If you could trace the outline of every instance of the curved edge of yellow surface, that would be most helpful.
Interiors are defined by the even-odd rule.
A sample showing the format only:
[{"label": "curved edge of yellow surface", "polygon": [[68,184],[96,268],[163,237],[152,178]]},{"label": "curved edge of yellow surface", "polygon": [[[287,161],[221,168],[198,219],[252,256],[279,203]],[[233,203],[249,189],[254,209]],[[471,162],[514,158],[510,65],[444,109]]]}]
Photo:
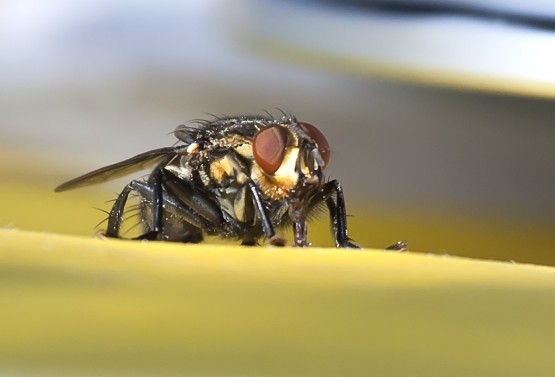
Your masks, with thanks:
[{"label": "curved edge of yellow surface", "polygon": [[0,229],[0,371],[33,371],[39,374],[47,370],[88,373],[108,372],[147,375],[291,375],[314,376],[341,375],[435,376],[456,375],[548,375],[555,371],[555,361],[551,355],[555,344],[555,268],[376,250],[308,249],[177,244],[98,239],[5,229]]}]

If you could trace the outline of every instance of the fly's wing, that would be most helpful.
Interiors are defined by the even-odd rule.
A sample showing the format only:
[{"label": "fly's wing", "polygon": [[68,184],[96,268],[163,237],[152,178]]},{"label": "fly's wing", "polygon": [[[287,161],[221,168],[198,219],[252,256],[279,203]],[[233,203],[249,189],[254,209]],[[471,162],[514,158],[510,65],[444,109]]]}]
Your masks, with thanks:
[{"label": "fly's wing", "polygon": [[179,152],[179,148],[171,147],[165,147],[140,154],[126,160],[95,170],[64,183],[55,188],[55,192],[60,192],[82,187],[101,183],[110,180],[117,179],[132,173],[152,167],[160,163]]}]

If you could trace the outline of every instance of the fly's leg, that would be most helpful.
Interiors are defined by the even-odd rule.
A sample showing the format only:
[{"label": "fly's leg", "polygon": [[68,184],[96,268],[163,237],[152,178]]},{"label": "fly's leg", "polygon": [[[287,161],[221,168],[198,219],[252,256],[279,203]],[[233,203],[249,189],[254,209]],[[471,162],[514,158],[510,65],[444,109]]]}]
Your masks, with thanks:
[{"label": "fly's leg", "polygon": [[389,246],[384,250],[393,251],[407,251],[409,246],[407,241],[398,241],[397,243]]},{"label": "fly's leg", "polygon": [[163,192],[162,188],[163,170],[163,165],[159,165],[153,172],[150,177],[149,182],[152,187],[152,206],[151,210],[152,214],[152,230],[136,238],[144,241],[145,240],[156,240],[162,231],[163,223]]},{"label": "fly's leg", "polygon": [[[106,237],[119,238],[120,229],[123,218],[123,214],[128,197],[131,192],[137,190],[137,186],[142,183],[138,181],[133,181],[126,185],[115,201],[109,215],[107,227],[105,234]],[[161,212],[162,206],[162,201],[161,197],[157,204],[160,208],[156,211],[153,204],[154,221],[158,221],[159,223],[162,216]],[[138,237],[138,239],[155,239],[159,231],[155,229],[154,231],[145,233],[144,235]]]},{"label": "fly's leg", "polygon": [[[223,232],[232,235],[240,231],[240,225],[228,218],[223,219],[221,211],[217,217],[214,210],[214,204],[200,193],[196,192],[192,193],[187,191],[182,182],[172,174],[164,171],[161,167],[155,170],[151,176],[148,183],[139,181],[132,181],[123,189],[116,200],[110,213],[106,233],[107,237],[120,237],[120,228],[123,218],[123,213],[127,199],[131,191],[137,192],[150,206],[152,217],[151,230],[137,238],[152,240],[160,238],[164,233],[164,210],[170,211],[190,225],[199,229],[211,230],[217,233]],[[270,239],[275,236],[275,231],[269,219],[255,184],[251,181],[247,183],[252,194],[255,211],[261,222],[263,231],[266,237]],[[250,240],[246,240],[246,244],[253,244],[256,240]],[[182,198],[185,192],[189,198]],[[178,187],[176,183],[182,183]]]},{"label": "fly's leg", "polygon": [[[351,242],[348,236],[346,209],[342,186],[337,180],[332,180],[324,185],[322,193],[326,199],[326,201],[330,215],[333,232],[337,247],[350,248],[360,248],[359,246]],[[335,193],[335,201],[331,194]]]},{"label": "fly's leg", "polygon": [[[163,220],[156,238],[173,241],[180,241],[178,228],[175,224],[176,219],[196,229],[195,233],[199,237],[189,237],[185,242],[199,242],[202,238],[202,231],[211,234],[217,234],[229,236],[235,236],[242,233],[243,229],[237,220],[223,212],[202,190],[195,189],[188,181],[181,179],[169,171],[162,169],[158,178],[161,182],[162,204],[162,215],[159,219]],[[148,183],[140,182],[135,184],[134,188],[147,203],[151,209],[155,211],[156,186],[152,178]],[[150,228],[155,228],[154,222]],[[154,233],[155,229],[148,234]]]},{"label": "fly's leg", "polygon": [[[107,237],[116,238],[120,238],[120,229],[123,219],[123,215],[126,203],[130,193],[133,191],[139,191],[138,188],[141,185],[146,185],[142,182],[137,181],[133,181],[126,185],[117,198],[110,212],[106,231],[104,235]],[[138,237],[137,239],[155,239],[159,231],[159,229],[148,232]],[[153,220],[159,222],[162,217],[160,213],[153,215]],[[161,201],[160,199],[160,208],[162,208]],[[152,212],[155,212],[154,207]]]},{"label": "fly's leg", "polygon": [[105,234],[106,237],[119,238],[120,227],[123,217],[123,211],[129,195],[132,190],[133,192],[132,181],[130,184],[126,185],[115,201],[109,215],[107,227]]},{"label": "fly's leg", "polygon": [[289,203],[288,213],[293,226],[294,244],[295,247],[306,247],[310,245],[307,235],[308,235],[307,218],[308,210],[309,212],[310,203],[297,198],[293,198]]},{"label": "fly's leg", "polygon": [[[120,238],[120,229],[126,204],[129,194],[133,191],[138,193],[140,197],[148,203],[152,217],[152,222],[149,227],[151,230],[136,238],[143,240],[155,240],[164,236],[164,209],[167,208],[168,212],[175,215],[191,228],[191,234],[187,238],[187,242],[200,242],[202,239],[202,229],[206,228],[208,222],[195,211],[190,208],[170,194],[163,191],[163,183],[164,175],[161,165],[153,173],[148,182],[137,181],[135,180],[126,185],[116,200],[109,215],[107,229],[105,235],[108,237]],[[173,241],[184,241],[181,234],[179,240],[175,234]]]},{"label": "fly's leg", "polygon": [[294,241],[294,245],[297,247],[305,247],[309,246],[309,244],[307,238],[307,225],[306,221],[295,221],[293,224]]},{"label": "fly's leg", "polygon": [[[199,224],[198,227],[204,230],[209,234],[217,234],[232,237],[244,233],[244,225],[240,223],[232,216],[221,210],[221,208],[211,200],[207,194],[201,190],[196,189],[190,182],[181,179],[171,172],[165,170],[163,182],[164,188],[168,195],[179,201],[182,207],[187,209],[191,214],[187,216],[190,223]],[[256,245],[257,241],[255,237],[247,237],[244,241],[244,245]]]},{"label": "fly's leg", "polygon": [[269,243],[273,246],[282,247],[286,245],[287,241],[287,240],[283,234],[279,234],[278,232],[273,238],[269,239]]},{"label": "fly's leg", "polygon": [[188,208],[192,214],[196,214],[196,221],[203,229],[210,230],[216,230],[220,233],[226,233],[226,224],[230,222],[225,220],[220,208],[210,200],[208,196],[203,192],[194,188],[191,183],[178,177],[170,171],[163,170],[163,186],[168,195],[180,202],[182,206]]},{"label": "fly's leg", "polygon": [[258,244],[256,240],[257,239],[251,238],[246,238],[248,239],[243,239],[241,243],[241,246],[257,246]]},{"label": "fly's leg", "polygon": [[[206,226],[206,220],[190,208],[185,205],[173,196],[162,190],[161,208],[168,212],[169,216],[174,216],[182,221],[182,225],[177,229],[183,231],[185,226],[188,230],[188,234],[178,233],[172,233],[175,227],[175,223],[166,224],[169,228],[164,225],[164,228],[160,227],[158,233],[154,231],[150,231],[136,238],[141,239],[157,239],[159,234],[171,241],[197,243],[202,241],[202,231]],[[126,185],[116,200],[109,215],[107,229],[104,235],[108,237],[120,238],[120,227],[123,220],[123,215],[127,199],[131,192],[135,192],[150,206],[154,201],[156,191],[154,186],[150,183],[135,180]],[[154,224],[148,227],[154,228]]]},{"label": "fly's leg", "polygon": [[[179,242],[196,243],[201,242],[203,238],[202,229],[207,229],[208,223],[205,219],[169,191],[168,192],[165,182],[162,191],[162,204],[164,220],[158,234],[156,234],[152,231],[147,232],[146,235],[140,236],[139,239],[158,239],[175,242]],[[146,207],[152,211],[152,204],[156,194],[155,189],[150,183],[139,181],[132,181],[132,189],[137,192]],[[152,219],[154,216],[147,211],[145,215]],[[147,223],[147,227],[153,230],[154,224]],[[156,237],[147,238],[152,233]]]},{"label": "fly's leg", "polygon": [[271,223],[268,218],[267,214],[255,184],[251,181],[247,182],[248,187],[251,192],[253,199],[254,207],[256,212],[258,216],[261,221],[263,230],[266,237],[270,239],[275,236],[275,232],[273,227]]}]

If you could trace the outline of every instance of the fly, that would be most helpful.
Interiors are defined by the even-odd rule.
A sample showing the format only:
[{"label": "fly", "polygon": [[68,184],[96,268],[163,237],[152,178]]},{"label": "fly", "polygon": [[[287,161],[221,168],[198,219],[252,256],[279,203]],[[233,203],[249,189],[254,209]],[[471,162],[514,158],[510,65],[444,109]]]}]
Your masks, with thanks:
[{"label": "fly", "polygon": [[294,117],[285,115],[279,119],[268,116],[252,116],[222,117],[192,125],[179,125],[174,133],[179,141],[178,145],[149,151],[80,176],[58,186],[55,191],[60,192],[119,178],[147,168],[153,168],[147,180],[134,180],[126,185],[115,201],[109,214],[105,237],[121,238],[121,227],[128,197],[132,192],[139,197],[139,214],[144,233],[138,239],[196,243],[202,241],[206,234],[241,240],[242,245],[255,245],[264,237],[274,244],[282,243],[276,236],[276,229],[292,226],[295,246],[308,247],[307,230],[308,217],[321,206],[327,206],[336,247],[359,248],[348,238],[346,209],[342,185],[336,180],[327,180],[323,172],[330,160],[330,148],[327,140],[320,130],[309,123],[299,121]]}]

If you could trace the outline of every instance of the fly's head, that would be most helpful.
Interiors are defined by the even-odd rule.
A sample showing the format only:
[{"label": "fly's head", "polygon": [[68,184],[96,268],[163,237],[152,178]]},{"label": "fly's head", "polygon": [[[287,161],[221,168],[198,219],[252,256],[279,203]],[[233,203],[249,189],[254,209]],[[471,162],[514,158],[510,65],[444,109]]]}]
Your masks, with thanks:
[{"label": "fly's head", "polygon": [[324,135],[314,126],[308,123],[293,121],[263,127],[253,136],[252,147],[254,160],[253,169],[254,176],[263,192],[269,197],[275,200],[288,200],[290,204],[299,203],[306,203],[322,185],[324,181],[324,175],[323,171],[329,163],[330,153],[329,145]]}]

